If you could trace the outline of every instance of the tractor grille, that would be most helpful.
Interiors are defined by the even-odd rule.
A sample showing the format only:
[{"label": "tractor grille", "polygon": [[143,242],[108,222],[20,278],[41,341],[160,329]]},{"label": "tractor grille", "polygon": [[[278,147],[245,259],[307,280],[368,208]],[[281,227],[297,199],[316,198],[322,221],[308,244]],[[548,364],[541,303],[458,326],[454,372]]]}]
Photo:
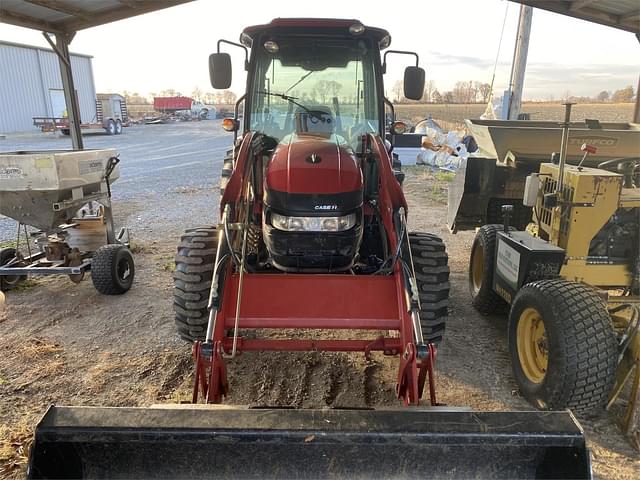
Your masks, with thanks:
[{"label": "tractor grille", "polygon": [[[564,185],[561,194],[561,211],[560,232],[566,234],[569,226],[571,206],[574,194],[574,189],[568,185]],[[542,201],[540,201],[540,223],[546,227],[545,230],[551,227],[552,209],[544,207]],[[552,178],[547,178],[544,179],[542,190],[544,194],[554,193],[557,187],[557,180]]]}]

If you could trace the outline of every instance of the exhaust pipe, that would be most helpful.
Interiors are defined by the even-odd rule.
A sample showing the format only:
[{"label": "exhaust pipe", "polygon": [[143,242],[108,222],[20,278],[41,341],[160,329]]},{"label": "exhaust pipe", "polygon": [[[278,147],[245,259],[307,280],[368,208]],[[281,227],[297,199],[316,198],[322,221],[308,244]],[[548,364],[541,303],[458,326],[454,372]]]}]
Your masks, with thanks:
[{"label": "exhaust pipe", "polygon": [[174,405],[163,408],[50,407],[37,427],[28,465],[28,478],[150,478],[161,479],[226,478],[363,478],[591,478],[590,458],[582,430],[570,412],[476,412],[437,408],[390,410],[326,410],[244,409],[215,406]]}]

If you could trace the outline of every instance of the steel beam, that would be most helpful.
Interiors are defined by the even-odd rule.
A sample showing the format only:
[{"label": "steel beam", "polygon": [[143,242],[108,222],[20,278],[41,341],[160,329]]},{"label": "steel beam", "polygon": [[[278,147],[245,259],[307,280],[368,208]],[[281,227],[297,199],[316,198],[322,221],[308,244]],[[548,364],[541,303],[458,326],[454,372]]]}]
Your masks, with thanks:
[{"label": "steel beam", "polygon": [[520,113],[522,100],[530,34],[532,22],[533,7],[521,5],[520,12],[514,57],[512,68],[510,86],[511,94],[508,112],[508,120],[517,120]]},{"label": "steel beam", "polygon": [[79,106],[73,79],[71,60],[69,50],[69,45],[76,33],[68,34],[56,33],[55,36],[56,41],[54,45],[47,33],[43,32],[44,36],[53,48],[58,57],[67,111],[67,115],[69,120],[69,131],[72,142],[72,146],[74,150],[81,150],[84,148],[81,134],[80,121],[80,113]]}]

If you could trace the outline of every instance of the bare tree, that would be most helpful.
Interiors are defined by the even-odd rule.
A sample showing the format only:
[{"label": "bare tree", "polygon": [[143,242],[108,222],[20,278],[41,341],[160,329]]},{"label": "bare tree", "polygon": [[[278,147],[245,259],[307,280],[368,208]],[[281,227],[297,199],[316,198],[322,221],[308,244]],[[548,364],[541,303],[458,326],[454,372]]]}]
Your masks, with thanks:
[{"label": "bare tree", "polygon": [[475,103],[477,95],[477,89],[475,85],[478,82],[468,81],[457,81],[452,92],[453,102],[458,103]]},{"label": "bare tree", "polygon": [[433,103],[443,103],[443,98],[441,94],[436,87],[432,93],[431,98]]},{"label": "bare tree", "polygon": [[610,96],[609,92],[605,90],[606,91],[602,91],[596,96],[597,101],[601,102],[605,102],[609,100]]},{"label": "bare tree", "polygon": [[634,95],[634,90],[632,86],[628,86],[624,88],[614,92],[611,98],[612,102],[617,103],[629,103],[633,101]]},{"label": "bare tree", "polygon": [[394,84],[392,88],[392,91],[394,102],[401,102],[404,98],[404,88],[403,81],[401,80],[397,80]]},{"label": "bare tree", "polygon": [[216,103],[217,97],[216,99],[216,94],[213,92],[208,92],[203,95],[203,99],[204,103],[209,104],[211,104]]},{"label": "bare tree", "polygon": [[237,95],[233,92],[229,90],[224,90],[222,93],[222,103],[229,104],[235,104],[237,99]]},{"label": "bare tree", "polygon": [[435,82],[432,80],[428,80],[425,84],[424,92],[422,100],[428,103],[433,101],[432,97],[433,95],[434,90],[436,90]]},{"label": "bare tree", "polygon": [[194,100],[201,101],[202,101],[203,93],[201,89],[197,86],[195,86],[191,94],[191,96]]},{"label": "bare tree", "polygon": [[490,99],[491,91],[491,84],[487,83],[476,82],[476,89],[480,97],[480,101],[483,103],[487,103]]},{"label": "bare tree", "polygon": [[320,103],[325,104],[327,100],[327,96],[331,98],[337,96],[342,86],[339,82],[331,80],[319,80],[315,85],[313,90],[320,98]]}]

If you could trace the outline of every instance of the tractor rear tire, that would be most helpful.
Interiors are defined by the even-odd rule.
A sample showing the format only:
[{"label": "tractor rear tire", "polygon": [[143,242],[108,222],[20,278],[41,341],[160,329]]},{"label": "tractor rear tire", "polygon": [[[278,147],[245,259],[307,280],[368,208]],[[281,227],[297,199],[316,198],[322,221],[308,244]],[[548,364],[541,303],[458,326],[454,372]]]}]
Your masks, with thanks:
[{"label": "tractor rear tire", "polygon": [[220,182],[220,195],[222,196],[224,193],[229,180],[232,174],[233,170],[233,150],[228,150],[225,155],[222,168]]},{"label": "tractor rear tire", "polygon": [[436,235],[424,233],[409,233],[409,239],[419,293],[421,309],[420,316],[422,332],[425,342],[430,342],[438,346],[442,343],[448,314],[449,296],[450,288],[448,258],[445,243]]},{"label": "tractor rear tire", "polygon": [[175,259],[174,286],[174,301],[175,321],[178,334],[183,340],[190,342],[197,340],[204,340],[208,319],[208,302],[214,266],[216,258],[218,238],[216,227],[212,226],[205,226],[186,230],[182,236]]},{"label": "tractor rear tire", "polygon": [[[14,288],[28,277],[25,275],[2,275],[0,278],[0,291],[8,291]],[[16,248],[4,248],[0,249],[0,266],[5,265],[16,257]]]},{"label": "tractor rear tire", "polygon": [[[604,409],[612,389],[616,374],[618,347],[616,336],[605,304],[596,291],[586,285],[561,279],[536,281],[524,286],[515,297],[510,314],[508,334],[510,354],[514,376],[522,394],[530,403],[540,409],[560,410],[569,408],[583,415],[596,414]],[[540,321],[542,325],[541,336],[534,333]]]},{"label": "tractor rear tire", "polygon": [[93,253],[91,264],[91,275],[93,284],[97,291],[105,295],[118,295],[126,293],[132,286],[135,274],[135,267],[133,257],[130,251],[126,246],[118,244],[109,244],[101,247]]},{"label": "tractor rear tire", "polygon": [[499,232],[504,230],[504,226],[493,224],[483,226],[478,230],[473,243],[470,256],[469,267],[469,289],[471,294],[473,307],[479,312],[484,315],[499,314],[504,314],[508,312],[509,306],[493,289],[493,279],[495,267],[495,255],[497,236]]}]

